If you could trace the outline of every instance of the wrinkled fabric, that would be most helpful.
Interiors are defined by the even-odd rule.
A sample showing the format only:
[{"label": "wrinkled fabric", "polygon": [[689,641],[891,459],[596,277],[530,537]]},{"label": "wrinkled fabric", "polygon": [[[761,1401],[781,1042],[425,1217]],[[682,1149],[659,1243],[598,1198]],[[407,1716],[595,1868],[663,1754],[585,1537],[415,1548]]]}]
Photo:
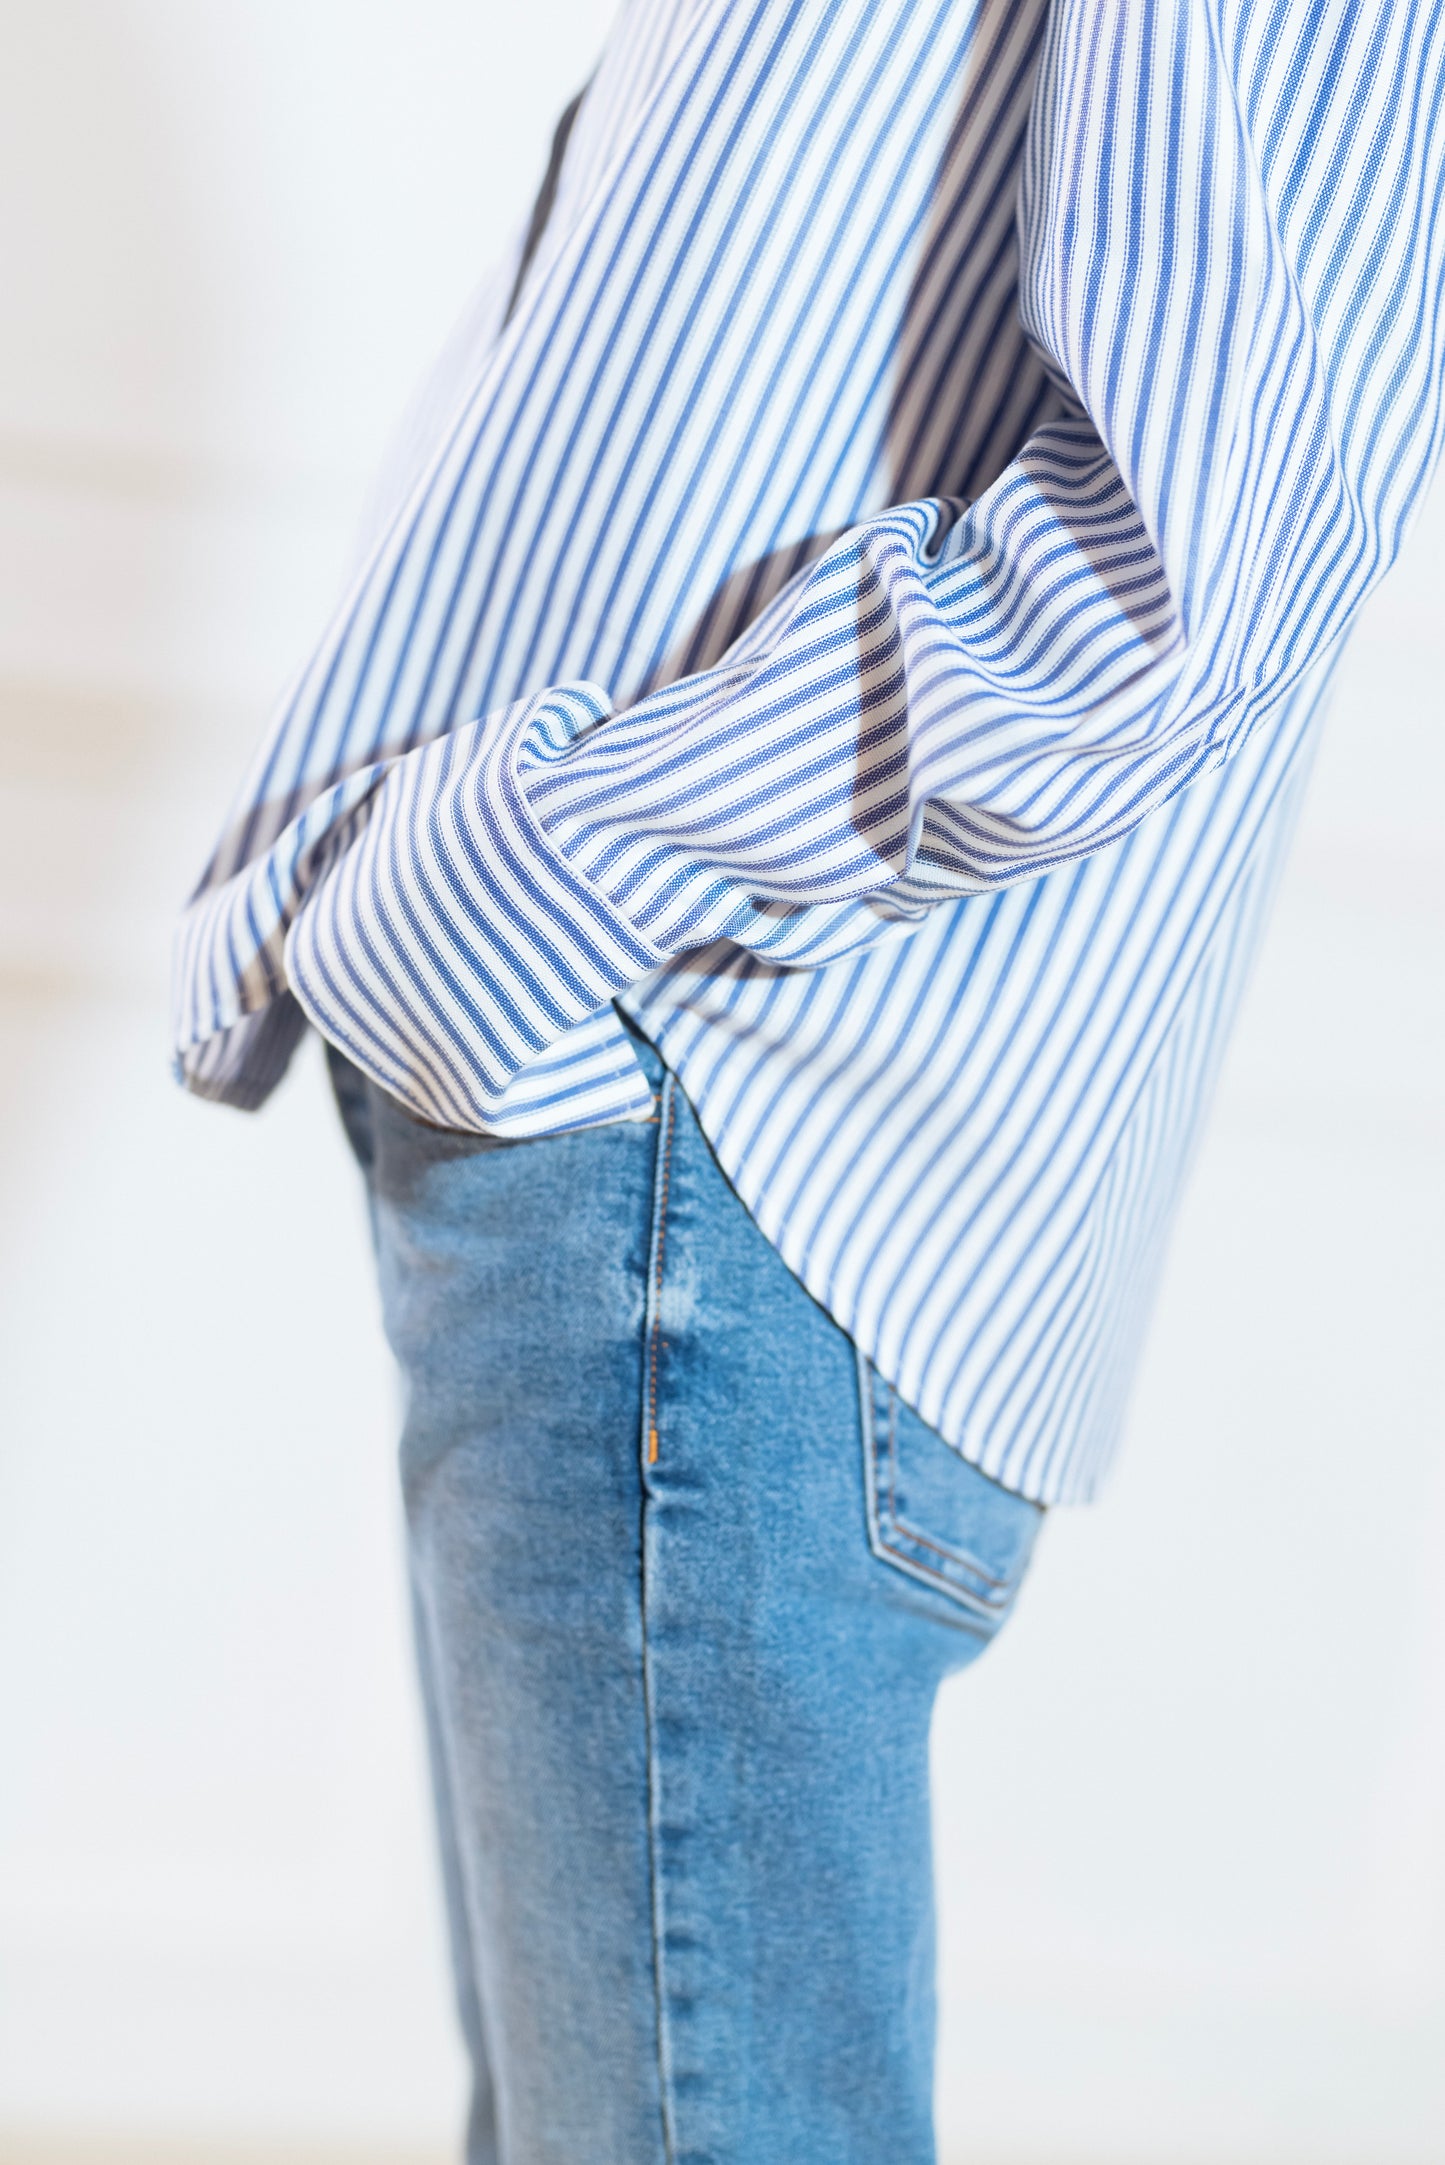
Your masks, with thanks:
[{"label": "wrinkled fabric", "polygon": [[1418,502],[1441,443],[1445,10],[1252,0],[632,0],[581,104],[512,313],[513,261],[452,347],[387,488],[372,551],[286,699],[186,919],[178,949],[177,1045],[190,1087],[247,1106],[274,1087],[306,1017],[380,1086],[434,1124],[515,1137],[645,1116],[651,1099],[611,1003],[618,998],[665,1049],[741,1197],[793,1269],[923,1415],[991,1475],[1049,1500],[1092,1495],[1108,1462],[1166,1224],[1286,837],[1329,665]]}]

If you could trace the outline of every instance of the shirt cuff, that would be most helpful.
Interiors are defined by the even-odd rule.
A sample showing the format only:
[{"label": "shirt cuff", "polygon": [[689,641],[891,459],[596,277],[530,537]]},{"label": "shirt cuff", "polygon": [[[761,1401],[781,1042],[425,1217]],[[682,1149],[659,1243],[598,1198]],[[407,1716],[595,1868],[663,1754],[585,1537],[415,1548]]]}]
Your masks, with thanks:
[{"label": "shirt cuff", "polygon": [[645,1114],[652,1098],[625,1035],[610,1014],[592,1026],[568,1090],[577,1100],[564,1119],[553,1101],[544,1120],[536,1108],[563,1071],[548,1055],[559,1041],[609,1008],[614,996],[650,973],[665,957],[599,890],[556,851],[527,802],[525,774],[562,758],[569,745],[611,713],[606,695],[593,685],[565,685],[451,733],[396,763],[376,791],[364,831],[321,877],[292,923],[284,948],[284,975],[299,1005],[319,1030],[384,1089],[433,1124],[490,1133],[525,1133],[529,1117],[552,1129]]}]

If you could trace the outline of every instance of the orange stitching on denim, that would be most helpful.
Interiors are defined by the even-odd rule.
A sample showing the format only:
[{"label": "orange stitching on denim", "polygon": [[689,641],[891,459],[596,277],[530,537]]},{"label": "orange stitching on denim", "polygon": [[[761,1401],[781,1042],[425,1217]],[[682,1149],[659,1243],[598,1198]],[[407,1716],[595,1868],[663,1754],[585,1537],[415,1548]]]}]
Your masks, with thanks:
[{"label": "orange stitching on denim", "polygon": [[673,1097],[670,1091],[666,1098],[664,1152],[657,1218],[656,1257],[654,1281],[654,1310],[649,1357],[648,1413],[648,1464],[657,1464],[660,1449],[657,1422],[657,1385],[667,1212],[670,1178],[670,1162],[675,1122]]}]

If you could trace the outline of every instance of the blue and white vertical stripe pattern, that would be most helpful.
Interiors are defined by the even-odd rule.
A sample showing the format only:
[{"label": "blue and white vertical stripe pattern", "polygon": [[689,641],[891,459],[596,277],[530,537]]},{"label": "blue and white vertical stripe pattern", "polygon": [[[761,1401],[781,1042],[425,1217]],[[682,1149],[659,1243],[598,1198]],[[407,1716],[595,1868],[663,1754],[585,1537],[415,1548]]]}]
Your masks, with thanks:
[{"label": "blue and white vertical stripe pattern", "polygon": [[649,1097],[614,1001],[659,1042],[744,1201],[794,1270],[926,1420],[995,1478],[1045,1502],[1089,1497],[1109,1458],[1163,1235],[1287,832],[1330,663],[1360,603],[1391,562],[1441,446],[1445,335],[1445,6],[1398,0],[629,0],[571,131],[549,220],[508,313],[515,257],[473,308],[415,414],[356,579],[286,697],[182,929],[177,956],[180,1071],[199,1093],[250,1106],[274,1087],[306,1018],[424,1121],[520,1138],[647,1114]]}]

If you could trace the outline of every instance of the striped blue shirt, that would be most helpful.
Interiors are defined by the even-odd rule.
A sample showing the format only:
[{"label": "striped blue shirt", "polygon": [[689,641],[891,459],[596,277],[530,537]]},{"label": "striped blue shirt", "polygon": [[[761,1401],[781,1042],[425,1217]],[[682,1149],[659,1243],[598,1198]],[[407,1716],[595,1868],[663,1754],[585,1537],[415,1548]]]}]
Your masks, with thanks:
[{"label": "striped blue shirt", "polygon": [[180,932],[177,972],[179,1070],[200,1094],[252,1107],[273,1089],[307,1020],[424,1121],[516,1138],[647,1116],[651,1102],[615,1002],[661,1047],[747,1208],[803,1282],[927,1421],[996,1479],[1048,1503],[1091,1496],[1108,1461],[1166,1227],[1289,830],[1331,665],[1358,607],[1393,559],[1441,445],[1445,339],[1445,5],[1398,0],[629,0],[567,136],[543,224],[483,288],[418,402],[376,501],[367,555],[276,716]]}]

